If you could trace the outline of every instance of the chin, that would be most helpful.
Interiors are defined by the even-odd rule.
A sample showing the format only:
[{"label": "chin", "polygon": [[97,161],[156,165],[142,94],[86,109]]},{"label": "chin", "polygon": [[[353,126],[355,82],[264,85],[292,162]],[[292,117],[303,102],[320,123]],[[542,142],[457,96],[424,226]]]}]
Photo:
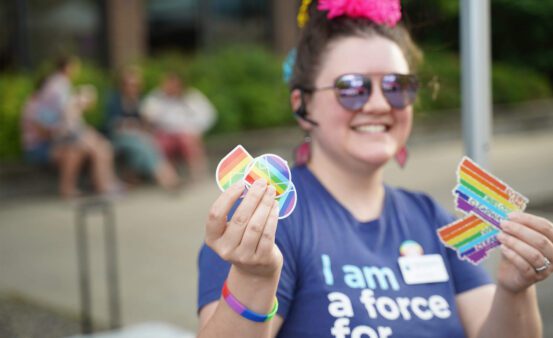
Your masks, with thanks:
[{"label": "chin", "polygon": [[355,157],[358,161],[363,163],[364,164],[368,165],[373,168],[376,167],[381,167],[383,166],[394,157],[392,153],[384,152],[380,152],[382,153],[361,154],[357,154]]}]

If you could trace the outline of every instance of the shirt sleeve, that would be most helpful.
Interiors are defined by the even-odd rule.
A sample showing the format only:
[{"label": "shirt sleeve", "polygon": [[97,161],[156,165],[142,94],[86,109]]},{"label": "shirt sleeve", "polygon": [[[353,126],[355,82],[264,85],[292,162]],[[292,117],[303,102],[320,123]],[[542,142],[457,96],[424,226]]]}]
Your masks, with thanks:
[{"label": "shirt sleeve", "polygon": [[206,305],[220,299],[223,284],[227,277],[230,269],[230,264],[219,257],[217,253],[216,253],[204,243],[201,248],[198,256],[199,278],[198,289],[199,287],[197,309],[198,313]]},{"label": "shirt sleeve", "polygon": [[205,95],[204,95],[199,91],[195,89],[189,89],[187,94],[184,97],[184,104],[190,108],[190,124],[189,128],[193,129],[192,132],[202,133],[209,129],[214,124],[216,116],[215,108],[210,102]]},{"label": "shirt sleeve", "polygon": [[145,97],[141,104],[139,112],[141,116],[147,121],[151,123],[156,124],[158,121],[160,113],[160,105],[157,98],[157,91],[154,91]]},{"label": "shirt sleeve", "polygon": [[[453,284],[456,295],[483,285],[493,283],[489,275],[483,267],[479,265],[474,265],[464,260],[459,259],[456,252],[449,248],[445,248],[448,262],[450,267],[453,280]],[[438,228],[453,222],[456,218],[434,202],[436,219]]]}]

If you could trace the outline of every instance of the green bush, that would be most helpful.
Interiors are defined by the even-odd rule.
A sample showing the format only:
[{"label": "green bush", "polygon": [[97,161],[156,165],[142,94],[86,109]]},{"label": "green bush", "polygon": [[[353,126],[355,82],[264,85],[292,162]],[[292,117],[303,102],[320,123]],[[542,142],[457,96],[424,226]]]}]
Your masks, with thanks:
[{"label": "green bush", "polygon": [[530,99],[539,99],[552,97],[553,93],[551,86],[546,77],[541,74],[537,71],[514,66],[503,63],[496,63],[493,67],[492,79],[493,87],[494,103],[510,103],[524,101]]},{"label": "green bush", "polygon": [[[420,70],[420,75],[422,87],[416,110],[430,115],[444,113],[449,109],[454,109],[461,106],[460,60],[456,54],[432,51],[426,53],[424,63]],[[492,82],[493,102],[503,104],[552,97],[553,91],[547,77],[542,75],[535,71],[530,69],[497,62],[492,65]],[[435,98],[433,98],[433,90],[431,84],[434,77],[438,79],[439,89]]]},{"label": "green bush", "polygon": [[147,60],[144,64],[145,89],[150,89],[158,83],[164,71],[170,69],[182,75],[187,83],[203,92],[218,109],[218,120],[211,132],[215,133],[267,127],[289,123],[293,120],[289,107],[288,92],[286,85],[282,82],[281,65],[282,60],[263,48],[252,46],[236,46],[219,49],[215,51],[186,58],[175,54],[168,54]]},{"label": "green bush", "polygon": [[0,160],[7,159],[14,159],[21,156],[21,148],[20,115],[26,98],[32,90],[33,84],[32,79],[28,76],[20,74],[2,74],[0,77]]},{"label": "green bush", "polygon": [[442,112],[448,109],[460,107],[460,86],[459,59],[456,55],[439,52],[426,52],[424,58],[424,62],[419,72],[419,77],[421,81],[421,91],[415,108],[417,112],[428,114]]}]

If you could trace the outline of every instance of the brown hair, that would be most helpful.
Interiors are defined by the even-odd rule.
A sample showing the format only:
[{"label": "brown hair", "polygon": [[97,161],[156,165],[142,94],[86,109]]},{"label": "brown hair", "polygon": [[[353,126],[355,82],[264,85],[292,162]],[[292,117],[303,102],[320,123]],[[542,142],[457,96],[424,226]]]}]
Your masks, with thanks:
[{"label": "brown hair", "polygon": [[337,39],[354,36],[362,37],[381,36],[394,42],[400,47],[413,73],[422,61],[422,53],[413,41],[407,29],[400,25],[393,27],[378,25],[369,20],[342,16],[329,20],[326,11],[318,11],[317,6],[317,1],[313,1],[309,7],[309,20],[301,33],[297,48],[297,54],[293,72],[289,85],[291,89],[312,87],[329,44]]}]

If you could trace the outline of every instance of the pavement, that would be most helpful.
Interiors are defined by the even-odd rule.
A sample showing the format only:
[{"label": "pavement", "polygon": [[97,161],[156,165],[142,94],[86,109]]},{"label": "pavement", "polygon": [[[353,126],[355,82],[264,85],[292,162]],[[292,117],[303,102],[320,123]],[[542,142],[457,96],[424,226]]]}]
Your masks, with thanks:
[{"label": "pavement", "polygon": [[[210,205],[219,192],[210,176],[203,181],[188,185],[177,195],[168,194],[152,186],[141,187],[114,201],[117,231],[119,278],[123,326],[134,325],[145,322],[161,322],[194,332],[197,328],[196,305],[197,274],[196,256],[203,239],[205,218]],[[64,201],[52,195],[17,197],[0,200],[0,295],[16,295],[75,317],[79,312],[79,298],[75,230],[75,203]],[[491,164],[492,172],[529,198],[531,211],[553,220],[553,127],[549,126],[519,130],[511,128],[495,136],[491,145]],[[426,131],[415,132],[406,169],[401,170],[392,162],[386,172],[386,180],[390,184],[427,192],[449,209],[453,209],[452,189],[455,183],[455,169],[463,154],[462,141],[455,134],[443,133],[439,135]],[[107,327],[109,323],[103,234],[100,213],[89,216],[89,247],[91,255],[93,319],[101,327]],[[246,139],[236,137],[216,140],[217,146],[210,145],[214,159],[220,158],[238,143],[242,143],[254,155],[270,152],[276,153],[288,158],[293,144],[302,137],[297,130],[261,131]],[[538,286],[542,316],[549,319],[553,314],[553,277]],[[484,264],[493,273],[498,259],[495,255]],[[546,337],[553,337],[553,323],[546,321]],[[290,137],[282,137],[284,131]]]}]

